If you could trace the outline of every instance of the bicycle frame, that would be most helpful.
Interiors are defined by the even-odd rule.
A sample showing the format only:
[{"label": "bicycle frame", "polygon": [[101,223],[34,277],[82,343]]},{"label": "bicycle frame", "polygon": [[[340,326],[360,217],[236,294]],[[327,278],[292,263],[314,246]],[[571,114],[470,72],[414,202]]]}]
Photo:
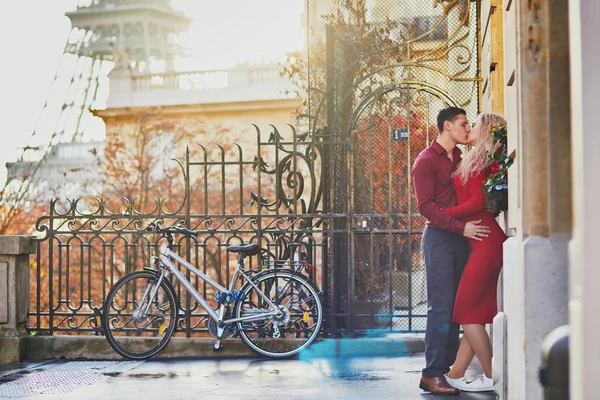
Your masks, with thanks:
[{"label": "bicycle frame", "polygon": [[[168,246],[165,249],[161,250],[160,261],[171,273],[187,290],[208,314],[210,318],[217,322],[219,326],[230,324],[235,322],[264,320],[268,317],[277,315],[279,312],[273,303],[256,285],[244,272],[242,268],[243,264],[243,257],[239,257],[229,290],[218,283],[171,250]],[[233,290],[238,277],[239,276],[243,277],[256,291],[274,311],[266,312],[256,315],[230,319],[226,320],[222,320],[224,313],[224,304],[221,304],[221,314],[220,316],[214,311],[203,297],[192,285],[178,269],[173,262],[172,258],[182,265],[189,271],[205,282],[209,284],[221,292],[229,293]],[[164,277],[164,269],[160,276],[157,285],[158,289]]]}]

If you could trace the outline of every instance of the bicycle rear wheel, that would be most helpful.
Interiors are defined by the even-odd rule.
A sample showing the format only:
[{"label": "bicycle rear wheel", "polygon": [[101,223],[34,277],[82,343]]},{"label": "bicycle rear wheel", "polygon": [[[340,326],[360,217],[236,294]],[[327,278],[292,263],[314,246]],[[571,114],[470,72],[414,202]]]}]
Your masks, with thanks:
[{"label": "bicycle rear wheel", "polygon": [[[310,284],[300,277],[288,272],[275,271],[260,276],[253,281],[259,289],[263,293],[278,307],[281,314],[256,321],[241,321],[237,323],[241,338],[248,346],[258,353],[270,357],[286,357],[296,354],[308,346],[318,335],[322,324],[323,312],[322,306],[317,292]],[[257,316],[270,311],[270,306],[248,282],[242,287],[243,295],[243,300],[238,301],[235,306],[235,318]]]},{"label": "bicycle rear wheel", "polygon": [[157,282],[158,278],[153,272],[139,271],[127,275],[119,280],[110,291],[104,303],[103,312],[103,326],[105,336],[110,346],[123,357],[138,360],[150,358],[163,349],[168,343],[175,329],[177,317],[177,309],[175,296],[170,287],[164,280],[157,289]]}]

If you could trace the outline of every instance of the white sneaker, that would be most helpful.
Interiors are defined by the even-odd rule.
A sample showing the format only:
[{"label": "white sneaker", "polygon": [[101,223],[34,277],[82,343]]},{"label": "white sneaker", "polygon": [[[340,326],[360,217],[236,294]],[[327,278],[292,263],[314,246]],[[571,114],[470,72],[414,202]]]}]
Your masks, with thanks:
[{"label": "white sneaker", "polygon": [[493,380],[485,376],[485,374],[478,375],[473,381],[467,383],[463,386],[458,389],[468,392],[475,392],[490,391],[494,390],[493,385]]},{"label": "white sneaker", "polygon": [[449,385],[457,389],[461,389],[461,388],[466,386],[467,384],[466,380],[464,376],[460,378],[455,379],[449,378],[445,373],[444,376]]}]

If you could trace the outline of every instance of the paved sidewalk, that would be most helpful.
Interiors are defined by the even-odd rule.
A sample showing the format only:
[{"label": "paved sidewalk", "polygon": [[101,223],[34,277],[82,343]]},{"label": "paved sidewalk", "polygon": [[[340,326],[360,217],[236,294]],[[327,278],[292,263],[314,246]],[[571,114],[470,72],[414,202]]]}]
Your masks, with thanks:
[{"label": "paved sidewalk", "polygon": [[[38,399],[42,400],[97,399],[109,400],[114,399],[213,399],[219,396],[226,398],[265,399],[410,399],[433,400],[441,397],[422,392],[418,387],[421,369],[424,363],[423,354],[400,357],[318,358],[277,360],[267,359],[248,359],[153,360],[142,362],[120,361],[58,361],[47,363],[28,363],[14,366],[4,371],[0,370],[0,398]],[[496,399],[492,392],[473,394],[462,393],[454,399]]]}]

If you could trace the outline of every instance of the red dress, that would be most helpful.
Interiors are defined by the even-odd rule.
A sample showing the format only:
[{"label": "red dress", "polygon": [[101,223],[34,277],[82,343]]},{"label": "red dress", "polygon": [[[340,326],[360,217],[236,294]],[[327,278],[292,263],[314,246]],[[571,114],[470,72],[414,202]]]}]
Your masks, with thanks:
[{"label": "red dress", "polygon": [[497,313],[497,283],[503,260],[503,243],[506,239],[506,235],[491,213],[485,210],[485,194],[483,190],[483,184],[491,172],[489,167],[467,181],[464,186],[459,176],[455,177],[453,183],[457,198],[457,206],[444,209],[445,212],[454,217],[466,221],[472,221],[481,220],[481,225],[488,226],[491,231],[488,237],[480,241],[469,239],[471,253],[462,275],[456,296],[452,321],[461,324],[481,324],[492,323],[494,317]]}]

